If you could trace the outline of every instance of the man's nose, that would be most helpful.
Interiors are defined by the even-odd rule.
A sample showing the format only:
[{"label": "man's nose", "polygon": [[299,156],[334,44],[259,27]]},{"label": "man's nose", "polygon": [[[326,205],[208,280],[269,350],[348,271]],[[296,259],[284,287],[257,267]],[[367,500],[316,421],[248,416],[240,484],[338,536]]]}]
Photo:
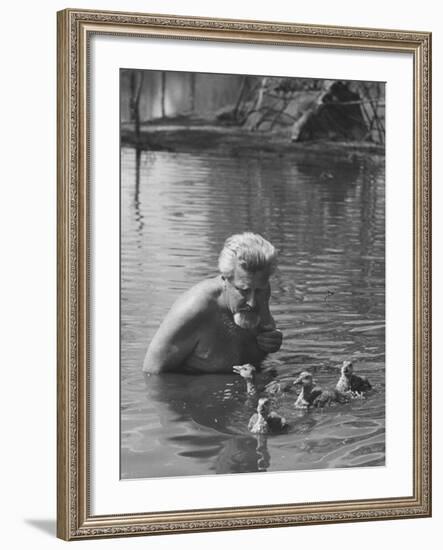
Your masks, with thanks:
[{"label": "man's nose", "polygon": [[256,295],[254,290],[251,290],[248,297],[247,302],[246,302],[249,307],[249,308],[254,309],[256,304]]}]

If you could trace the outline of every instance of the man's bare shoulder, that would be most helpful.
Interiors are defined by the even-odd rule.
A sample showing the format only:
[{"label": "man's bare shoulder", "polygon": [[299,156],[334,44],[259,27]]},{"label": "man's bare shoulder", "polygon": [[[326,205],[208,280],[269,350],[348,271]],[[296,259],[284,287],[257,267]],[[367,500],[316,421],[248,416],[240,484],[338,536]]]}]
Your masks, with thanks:
[{"label": "man's bare shoulder", "polygon": [[218,305],[218,298],[221,292],[222,286],[219,278],[203,281],[192,287],[178,298],[172,306],[152,339],[147,351],[143,366],[144,371],[150,373],[157,373],[177,368],[192,352],[197,343],[203,328],[213,321]]},{"label": "man's bare shoulder", "polygon": [[219,277],[207,279],[200,282],[192,287],[180,296],[172,306],[170,313],[175,316],[179,316],[187,319],[194,318],[202,318],[214,311],[217,307],[218,301],[221,291],[221,285]]}]

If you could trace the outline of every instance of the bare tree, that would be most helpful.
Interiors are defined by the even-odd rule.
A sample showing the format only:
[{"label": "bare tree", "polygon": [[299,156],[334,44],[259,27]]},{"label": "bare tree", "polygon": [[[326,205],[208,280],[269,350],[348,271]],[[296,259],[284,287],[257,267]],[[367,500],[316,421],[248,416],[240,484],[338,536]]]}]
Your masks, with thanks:
[{"label": "bare tree", "polygon": [[166,84],[166,72],[162,70],[161,75],[161,117],[164,118],[166,114],[165,111],[165,104]]},{"label": "bare tree", "polygon": [[197,77],[196,73],[192,72],[190,74],[190,109],[192,113],[195,111],[196,88],[196,81]]},{"label": "bare tree", "polygon": [[131,121],[134,121],[135,132],[137,139],[140,137],[140,101],[141,93],[144,81],[144,71],[130,71],[130,96],[129,100],[130,118]]}]

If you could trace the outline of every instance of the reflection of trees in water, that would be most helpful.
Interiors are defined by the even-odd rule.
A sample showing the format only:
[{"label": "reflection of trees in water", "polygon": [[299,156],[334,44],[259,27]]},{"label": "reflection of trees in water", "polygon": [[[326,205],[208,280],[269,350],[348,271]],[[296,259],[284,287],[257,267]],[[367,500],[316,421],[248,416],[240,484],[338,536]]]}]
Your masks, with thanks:
[{"label": "reflection of trees in water", "polygon": [[[354,157],[337,159],[310,154],[300,158],[268,156],[226,158],[215,156],[183,157],[182,178],[169,182],[161,193],[164,222],[188,248],[187,255],[198,246],[201,258],[185,267],[190,283],[215,272],[219,253],[226,238],[231,234],[247,230],[259,232],[273,243],[280,251],[280,266],[296,265],[301,257],[310,261],[326,248],[349,250],[350,254],[344,254],[337,269],[344,275],[348,268],[354,268],[349,261],[361,241],[361,256],[366,256],[376,239],[377,193],[375,177],[370,175],[375,169],[372,165],[366,168],[364,163]],[[140,155],[136,152],[135,213],[140,236],[143,232],[143,203],[151,196],[140,188]],[[159,178],[165,170],[170,171],[168,160],[178,167],[182,160],[162,154],[157,159]],[[200,174],[205,173],[204,184],[199,174],[198,183],[192,180],[191,165]],[[165,249],[169,262],[175,252]],[[148,185],[154,182],[156,175],[152,173]],[[283,288],[286,283],[277,279],[277,284]],[[174,247],[177,240],[170,240]]]},{"label": "reflection of trees in water", "polygon": [[[358,233],[359,253],[356,259],[356,265],[357,269],[353,270],[353,288],[357,291],[353,299],[361,313],[369,313],[380,304],[374,298],[373,291],[380,287],[380,281],[385,279],[385,233],[383,224],[384,218],[384,193],[380,185],[380,178],[384,176],[381,167],[364,165],[359,180],[359,191],[360,189],[358,220]],[[384,300],[381,305],[384,307]]]},{"label": "reflection of trees in water", "polygon": [[[140,239],[142,238],[143,229],[144,225],[143,218],[140,207],[140,169],[142,154],[141,148],[137,147],[135,150],[135,187],[134,200],[135,218],[137,225],[137,233]],[[141,245],[138,246],[141,248]]]},{"label": "reflection of trees in water", "polygon": [[[322,230],[326,224],[325,214],[338,216],[345,207],[344,201],[350,189],[355,183],[359,170],[358,164],[347,162],[343,163],[317,160],[306,165],[302,160],[297,161],[286,157],[272,156],[268,157],[234,158],[228,163],[215,161],[208,173],[209,200],[207,200],[209,241],[214,244],[218,253],[225,237],[233,233],[248,230],[257,231],[270,240],[283,252],[286,248],[285,243],[289,241],[290,249],[310,249],[317,244],[311,240],[320,237],[326,233]],[[333,181],[324,182],[324,178],[333,173]]]},{"label": "reflection of trees in water", "polygon": [[208,185],[211,190],[207,204],[207,233],[213,248],[212,257],[216,258],[225,238],[231,234],[247,230],[257,231],[267,238],[279,249],[281,262],[295,264],[304,253],[310,256],[326,247],[331,239],[330,222],[336,225],[335,233],[343,237],[349,233],[349,225],[356,225],[359,220],[349,218],[346,212],[350,209],[346,202],[349,193],[354,193],[361,165],[354,161],[333,161],[312,156],[308,160],[273,157],[232,159],[231,164],[215,162],[208,174]]}]

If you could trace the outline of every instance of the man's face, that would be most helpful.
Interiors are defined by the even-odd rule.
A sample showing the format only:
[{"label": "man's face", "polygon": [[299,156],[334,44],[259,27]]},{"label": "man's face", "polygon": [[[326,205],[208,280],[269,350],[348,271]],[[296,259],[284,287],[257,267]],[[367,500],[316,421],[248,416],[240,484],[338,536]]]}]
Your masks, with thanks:
[{"label": "man's face", "polygon": [[261,305],[267,300],[269,283],[269,272],[265,270],[254,272],[249,272],[237,264],[234,270],[234,274],[230,279],[226,279],[226,298],[227,304],[234,317],[234,322],[242,328],[249,329],[255,328],[260,323],[260,315]]}]

